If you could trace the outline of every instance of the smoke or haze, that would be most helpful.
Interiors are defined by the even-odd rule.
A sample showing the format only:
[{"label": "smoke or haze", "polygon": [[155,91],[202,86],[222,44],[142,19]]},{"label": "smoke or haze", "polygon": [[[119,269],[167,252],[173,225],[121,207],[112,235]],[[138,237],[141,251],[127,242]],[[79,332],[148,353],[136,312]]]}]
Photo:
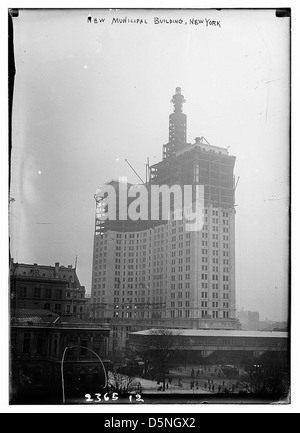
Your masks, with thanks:
[{"label": "smoke or haze", "polygon": [[[188,142],[194,142],[195,136],[204,136],[210,144],[226,148],[237,157],[235,173],[240,178],[236,192],[236,286],[238,307],[259,311],[261,319],[287,320],[289,263],[288,236],[289,212],[289,145],[290,107],[289,18],[275,18],[275,10],[189,10],[176,11],[124,10],[82,10],[20,10],[19,17],[14,19],[14,41],[17,73],[15,82],[11,195],[15,200],[11,206],[11,254],[16,262],[35,263],[53,265],[57,261],[64,265],[73,264],[78,255],[78,277],[90,293],[95,202],[93,197],[97,187],[113,178],[127,176],[129,182],[137,182],[138,178],[124,161],[126,157],[141,177],[145,178],[145,164],[148,156],[152,164],[161,160],[162,147],[168,140],[168,116],[172,111],[171,96],[179,85],[187,101],[183,109],[188,117]],[[146,19],[149,24],[111,24],[112,17]],[[182,19],[189,24],[154,24],[153,17],[164,19]],[[106,18],[105,23],[87,23],[89,12],[92,18]],[[205,17],[220,22],[220,26],[206,26]],[[190,19],[203,19],[205,24],[189,25]]]}]

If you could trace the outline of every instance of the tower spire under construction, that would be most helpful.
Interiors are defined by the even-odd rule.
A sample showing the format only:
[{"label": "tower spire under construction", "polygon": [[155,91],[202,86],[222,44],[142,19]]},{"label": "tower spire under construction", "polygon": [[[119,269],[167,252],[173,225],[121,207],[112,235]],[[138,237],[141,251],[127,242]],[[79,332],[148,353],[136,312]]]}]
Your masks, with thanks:
[{"label": "tower spire under construction", "polygon": [[186,102],[183,95],[181,93],[181,87],[176,87],[175,93],[170,101],[174,104],[174,111],[169,117],[169,143],[164,146],[164,158],[168,158],[175,155],[176,151],[177,151],[186,145],[187,118],[186,114],[182,113],[183,107],[183,103]]}]

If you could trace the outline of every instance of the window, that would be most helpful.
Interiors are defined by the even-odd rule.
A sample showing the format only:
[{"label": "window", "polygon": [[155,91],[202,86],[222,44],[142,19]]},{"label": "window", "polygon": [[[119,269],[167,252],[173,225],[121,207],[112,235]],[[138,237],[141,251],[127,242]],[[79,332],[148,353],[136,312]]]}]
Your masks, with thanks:
[{"label": "window", "polygon": [[62,290],[60,289],[56,289],[55,295],[57,299],[62,299]]},{"label": "window", "polygon": [[27,294],[27,288],[25,287],[21,287],[19,292],[19,296],[22,298],[25,298]]},{"label": "window", "polygon": [[44,337],[43,334],[39,333],[37,336],[37,353],[40,354],[43,352]]},{"label": "window", "polygon": [[23,352],[24,354],[28,354],[30,350],[30,348],[31,334],[29,333],[24,333],[23,348]]},{"label": "window", "polygon": [[34,297],[36,298],[40,298],[41,294],[41,289],[38,287],[36,287],[34,291]]},{"label": "window", "polygon": [[57,353],[57,349],[58,343],[57,338],[55,335],[54,346],[54,354],[56,357]]},{"label": "window", "polygon": [[87,351],[86,347],[87,349],[88,344],[88,340],[81,340],[81,344],[79,344],[83,347],[80,348],[80,356],[86,356],[88,351]]},{"label": "window", "polygon": [[55,304],[55,310],[57,311],[61,311],[61,304]]},{"label": "window", "polygon": [[45,303],[44,306],[44,310],[50,310],[51,309],[50,304],[51,303]]},{"label": "window", "polygon": [[[46,289],[45,297],[48,299],[52,298],[51,297],[51,289]],[[67,294],[70,296],[70,293]]]}]

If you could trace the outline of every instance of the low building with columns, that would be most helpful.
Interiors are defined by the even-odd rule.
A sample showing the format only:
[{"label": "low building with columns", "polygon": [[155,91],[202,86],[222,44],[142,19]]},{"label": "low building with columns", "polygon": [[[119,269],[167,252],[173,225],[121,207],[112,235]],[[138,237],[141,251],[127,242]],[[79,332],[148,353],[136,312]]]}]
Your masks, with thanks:
[{"label": "low building with columns", "polygon": [[71,315],[59,315],[50,311],[34,309],[16,309],[11,319],[11,351],[10,355],[11,401],[17,401],[36,402],[36,398],[42,403],[62,398],[62,383],[63,381],[66,398],[74,396],[84,398],[85,394],[99,391],[105,385],[106,373],[109,363],[108,357],[110,329],[106,323],[98,324],[86,322]]}]

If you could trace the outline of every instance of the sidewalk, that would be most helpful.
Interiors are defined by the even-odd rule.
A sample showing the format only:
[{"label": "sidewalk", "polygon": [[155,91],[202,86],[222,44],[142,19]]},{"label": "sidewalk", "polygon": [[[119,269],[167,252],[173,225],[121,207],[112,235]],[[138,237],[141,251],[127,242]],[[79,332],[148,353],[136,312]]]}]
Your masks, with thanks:
[{"label": "sidewalk", "polygon": [[188,384],[184,383],[183,382],[183,387],[181,387],[171,384],[172,385],[169,384],[165,391],[158,391],[158,387],[159,387],[156,381],[153,381],[141,378],[135,378],[134,381],[141,384],[142,392],[148,391],[146,392],[148,393],[169,394],[204,394],[211,394],[211,392],[203,388],[199,388],[198,390],[195,389],[191,390]]}]

